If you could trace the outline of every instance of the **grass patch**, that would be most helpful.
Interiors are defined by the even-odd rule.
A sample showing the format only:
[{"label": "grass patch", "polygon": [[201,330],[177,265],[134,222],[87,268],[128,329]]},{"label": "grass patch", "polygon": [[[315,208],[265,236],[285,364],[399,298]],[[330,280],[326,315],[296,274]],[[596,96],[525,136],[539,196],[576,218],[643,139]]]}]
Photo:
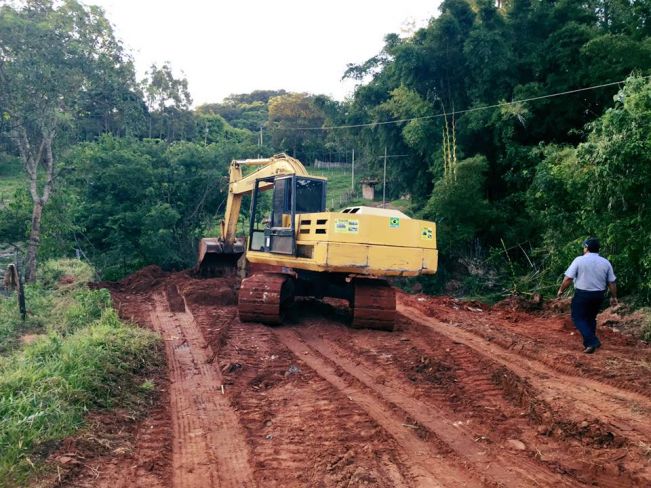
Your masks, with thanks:
[{"label": "grass patch", "polygon": [[[309,173],[313,176],[322,176],[328,179],[326,207],[337,211],[347,207],[364,205],[369,206],[381,206],[382,189],[381,185],[376,186],[376,201],[370,201],[361,198],[361,186],[359,182],[362,176],[355,175],[355,191],[354,198],[348,199],[351,189],[351,172],[339,169],[331,170],[319,170]],[[406,199],[398,199],[387,202],[387,208],[397,209],[408,215],[412,215],[411,206],[411,201]]]},{"label": "grass patch", "polygon": [[21,164],[18,158],[14,158],[0,153],[0,209],[6,206],[11,201],[12,201],[16,192],[20,188],[25,188],[27,183],[23,171]]},{"label": "grass patch", "polygon": [[[38,327],[45,335],[32,343],[19,347],[0,358],[0,486],[24,486],[27,479],[40,471],[44,458],[55,448],[58,441],[72,434],[83,425],[86,412],[93,410],[134,405],[155,387],[144,380],[163,360],[158,336],[151,332],[123,323],[111,306],[110,296],[106,290],[88,290],[85,280],[95,272],[81,262],[55,261],[42,266],[41,282],[28,287],[29,327]],[[11,333],[15,337],[19,327]]]},{"label": "grass patch", "polygon": [[110,295],[107,290],[89,290],[87,284],[92,281],[95,273],[92,267],[82,261],[70,259],[46,261],[39,267],[38,282],[25,286],[26,303],[28,312],[25,322],[21,320],[18,310],[16,297],[14,293],[6,297],[0,296],[0,355],[9,353],[20,346],[20,336],[26,333],[41,333],[56,332],[67,335],[80,327],[99,319],[103,310],[110,307]]},{"label": "grass patch", "polygon": [[20,318],[17,299],[15,293],[13,293],[6,297],[0,295],[0,355],[4,355],[9,353],[16,349],[20,344],[20,336],[27,333],[40,333],[44,331],[44,320],[50,313],[51,308],[53,304],[52,296],[48,293],[44,293],[40,286],[27,286],[25,290],[26,301],[30,310],[24,322]]},{"label": "grass patch", "polygon": [[[351,190],[351,172],[339,169],[310,171],[313,168],[307,168],[311,176],[319,176],[327,178],[327,189],[326,208],[338,210],[348,206],[348,195]],[[357,193],[361,193],[361,188],[359,188],[358,179],[357,177],[355,188]]]}]

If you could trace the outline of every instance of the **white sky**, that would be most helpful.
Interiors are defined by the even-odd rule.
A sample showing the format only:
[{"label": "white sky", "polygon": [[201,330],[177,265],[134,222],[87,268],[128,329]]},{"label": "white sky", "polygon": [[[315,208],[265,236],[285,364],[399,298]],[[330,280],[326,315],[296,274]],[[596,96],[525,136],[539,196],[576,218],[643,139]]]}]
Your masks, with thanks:
[{"label": "white sky", "polygon": [[291,91],[326,94],[341,100],[352,93],[353,81],[340,81],[348,63],[360,63],[381,51],[384,35],[393,32],[399,33],[411,21],[419,27],[438,12],[439,0],[197,0],[84,0],[85,3],[103,6],[119,37],[134,57],[140,78],[152,63],[161,64],[168,60],[177,74],[183,71],[188,80],[195,106],[203,103],[220,101],[229,94],[250,92],[256,89],[284,89]]}]

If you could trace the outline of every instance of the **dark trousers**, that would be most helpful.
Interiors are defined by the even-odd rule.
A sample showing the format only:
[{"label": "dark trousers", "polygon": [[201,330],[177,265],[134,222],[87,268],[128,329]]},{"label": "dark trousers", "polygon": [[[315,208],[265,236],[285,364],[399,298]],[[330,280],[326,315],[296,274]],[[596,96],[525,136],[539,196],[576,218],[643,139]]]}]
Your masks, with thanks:
[{"label": "dark trousers", "polygon": [[571,307],[571,314],[574,325],[582,335],[584,347],[599,347],[601,344],[596,335],[596,317],[603,302],[604,298],[604,291],[586,291],[577,289],[572,300]]}]

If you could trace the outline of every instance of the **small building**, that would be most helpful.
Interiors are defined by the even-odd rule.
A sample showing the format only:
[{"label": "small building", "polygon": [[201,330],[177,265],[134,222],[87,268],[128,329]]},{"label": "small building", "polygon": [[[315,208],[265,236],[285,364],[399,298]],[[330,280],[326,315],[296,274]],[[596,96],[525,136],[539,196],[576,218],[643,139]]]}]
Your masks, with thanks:
[{"label": "small building", "polygon": [[367,200],[373,201],[375,197],[374,193],[375,191],[375,186],[380,182],[376,179],[372,178],[365,178],[360,181],[362,189],[362,199]]}]

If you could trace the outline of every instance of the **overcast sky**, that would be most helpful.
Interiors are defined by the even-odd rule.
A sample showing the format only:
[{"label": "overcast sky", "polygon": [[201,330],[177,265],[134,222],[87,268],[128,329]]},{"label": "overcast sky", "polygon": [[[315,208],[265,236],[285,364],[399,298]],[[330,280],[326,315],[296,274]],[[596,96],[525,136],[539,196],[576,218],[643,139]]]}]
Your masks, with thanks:
[{"label": "overcast sky", "polygon": [[211,0],[85,0],[85,3],[103,6],[118,35],[134,56],[138,72],[141,77],[151,63],[170,61],[176,73],[185,72],[195,104],[220,101],[229,94],[250,92],[256,89],[276,89],[325,94],[341,99],[350,94],[354,85],[351,81],[340,82],[347,63],[360,63],[378,53],[382,47],[384,35],[393,32],[400,33],[405,26],[415,22],[417,27],[423,26],[429,18],[438,13],[439,0]]}]

